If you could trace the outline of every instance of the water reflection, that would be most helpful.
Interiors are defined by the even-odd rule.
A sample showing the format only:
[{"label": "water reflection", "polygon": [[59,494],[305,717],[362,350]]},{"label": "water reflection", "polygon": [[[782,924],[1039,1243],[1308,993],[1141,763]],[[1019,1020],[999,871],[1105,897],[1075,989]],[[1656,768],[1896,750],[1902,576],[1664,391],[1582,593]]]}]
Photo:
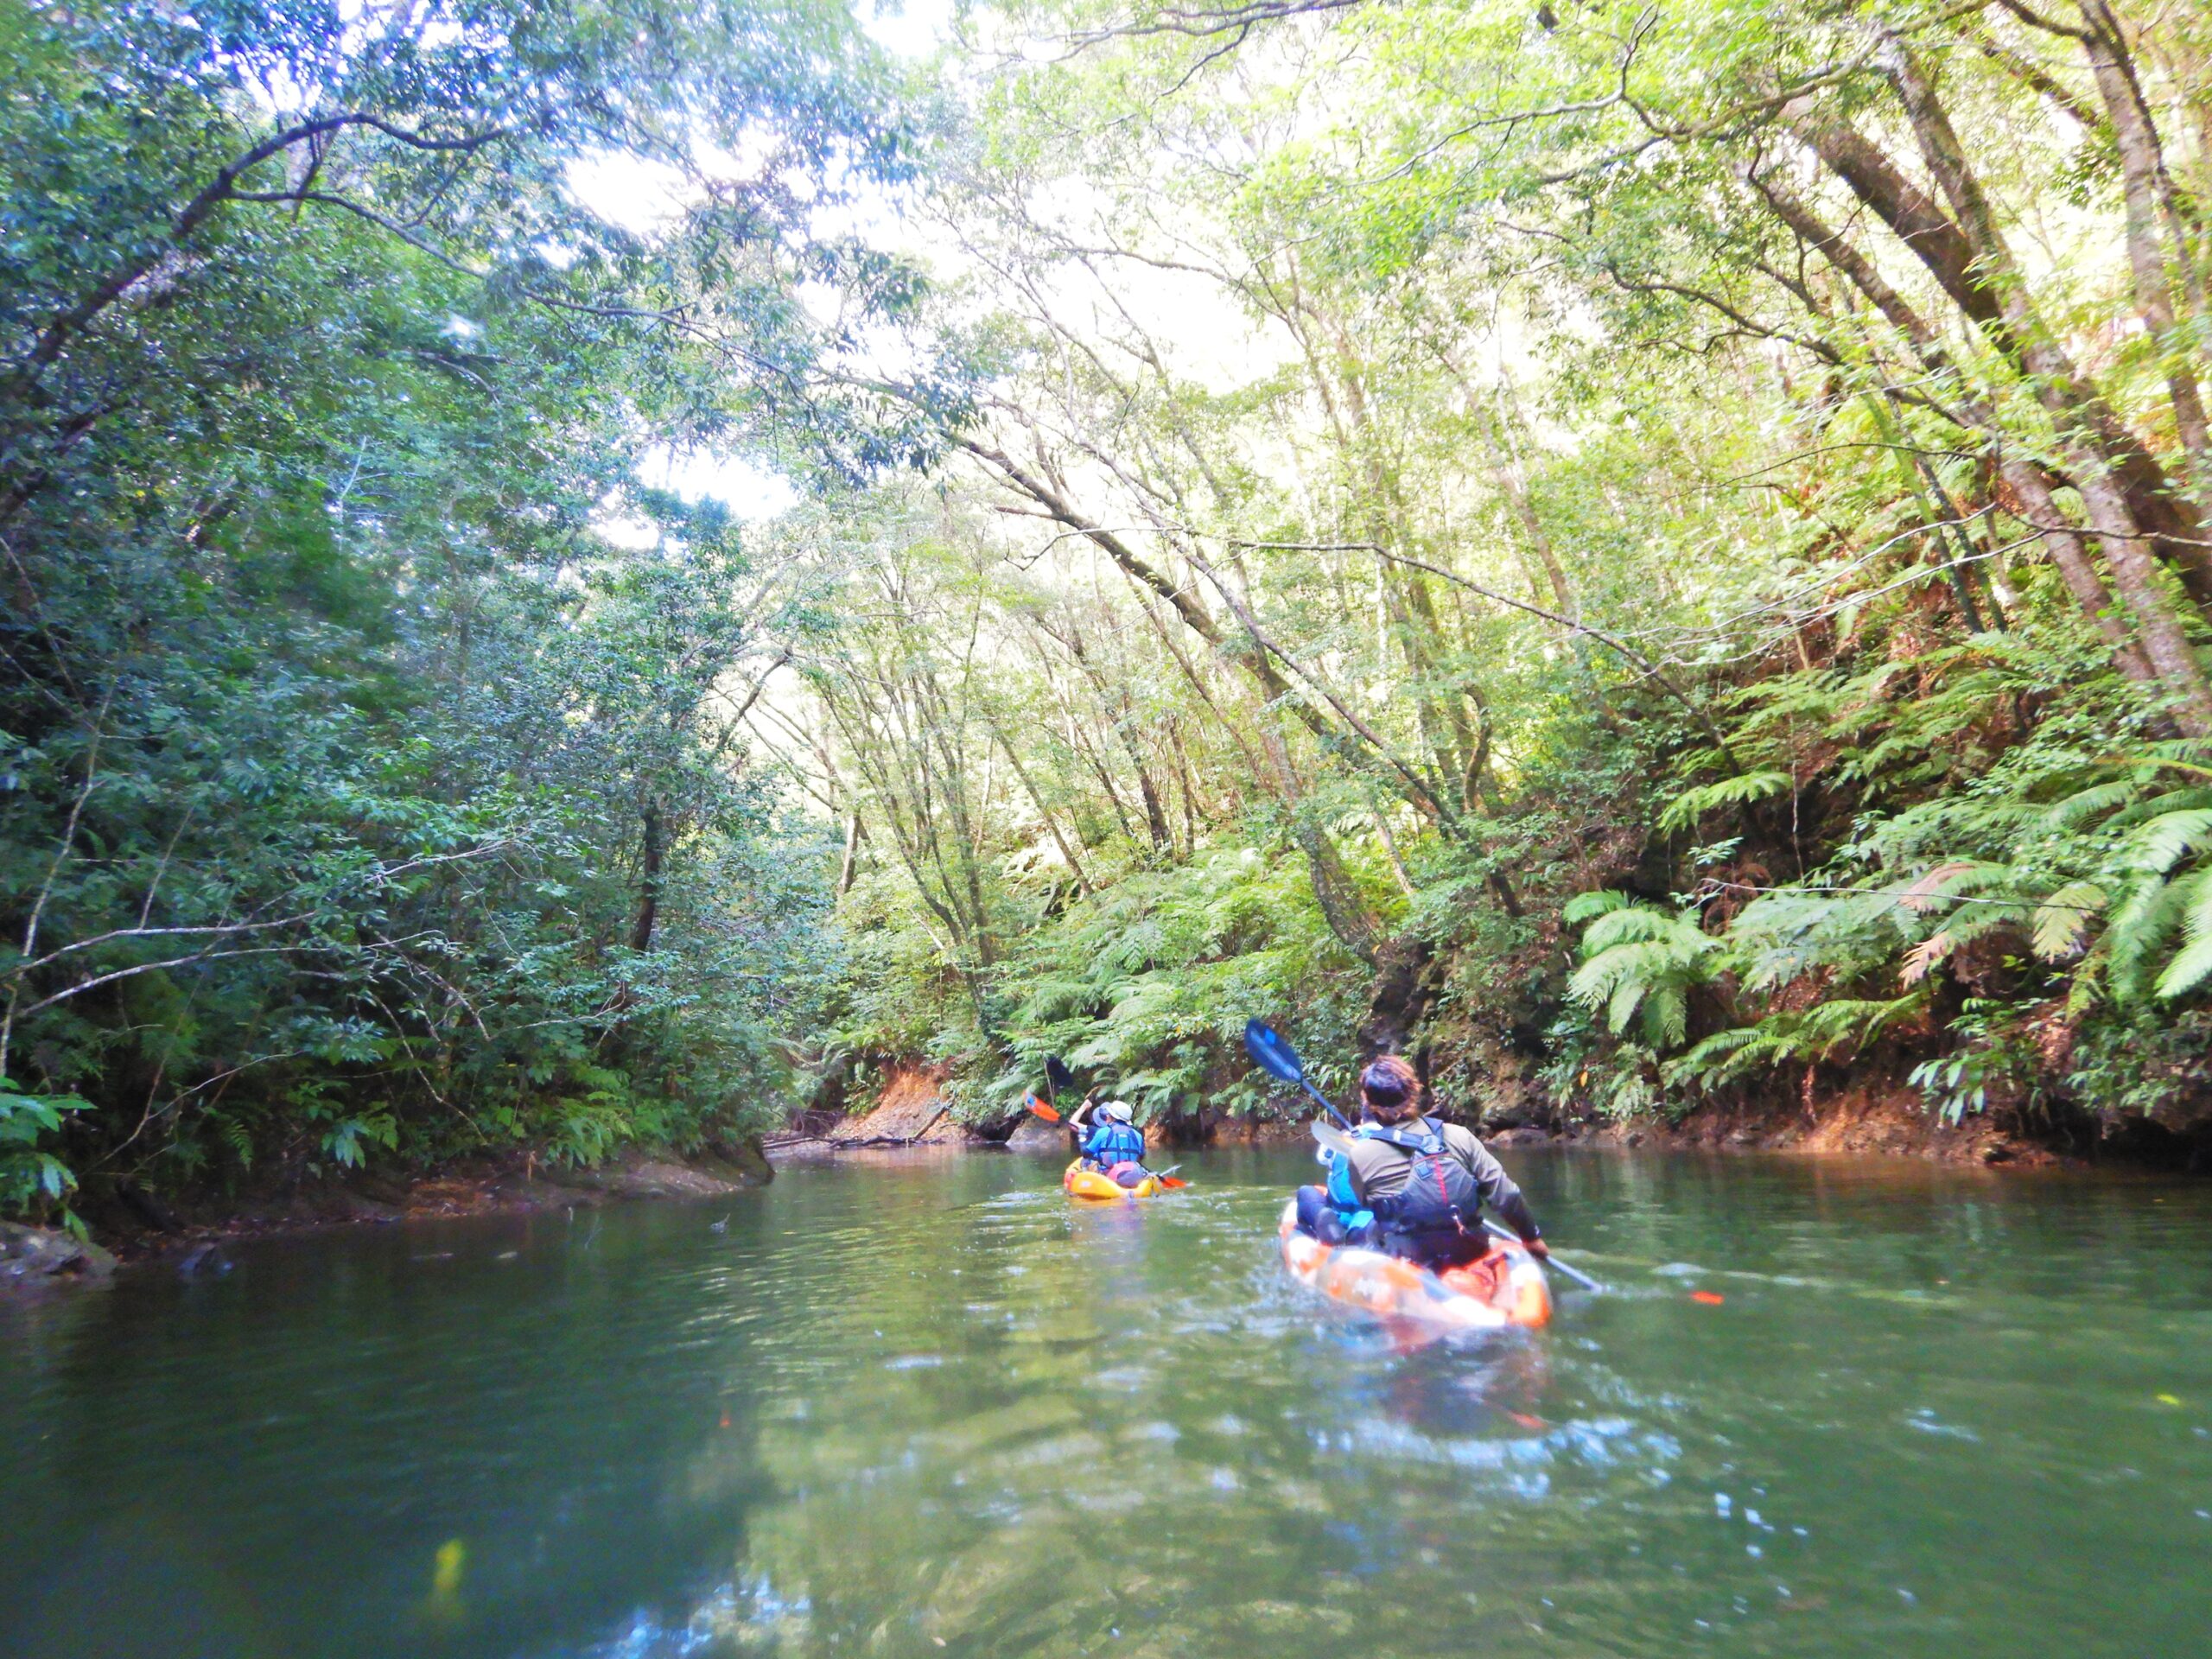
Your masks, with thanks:
[{"label": "water reflection", "polygon": [[0,1653],[510,1656],[885,1653],[1440,1656],[1503,1642],[1565,1654],[2190,1652],[2212,1608],[2201,1563],[2212,1531],[2212,1193],[2169,1184],[1987,1179],[1910,1167],[1685,1159],[1523,1158],[1518,1169],[1540,1209],[1617,1287],[1601,1300],[1567,1294],[1551,1330],[1420,1347],[1295,1289],[1274,1263],[1272,1219],[1300,1157],[1227,1154],[1193,1160],[1194,1189],[1153,1206],[1074,1210],[1051,1162],[969,1156],[796,1173],[746,1204],[612,1211],[592,1230],[559,1217],[319,1240],[251,1251],[229,1280],[186,1285],[150,1278],[0,1336]]}]

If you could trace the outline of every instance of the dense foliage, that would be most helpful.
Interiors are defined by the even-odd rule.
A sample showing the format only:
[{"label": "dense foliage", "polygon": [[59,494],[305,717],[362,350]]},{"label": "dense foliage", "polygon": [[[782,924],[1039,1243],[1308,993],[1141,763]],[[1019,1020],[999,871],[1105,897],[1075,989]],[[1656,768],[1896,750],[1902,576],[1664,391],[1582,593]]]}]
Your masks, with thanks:
[{"label": "dense foliage", "polygon": [[[836,393],[842,331],[912,301],[910,275],[814,225],[840,193],[896,185],[912,149],[850,20],[836,7],[731,4],[45,6],[0,7],[0,130],[7,277],[0,302],[0,543],[6,598],[1,775],[0,1206],[64,1198],[73,1183],[176,1185],[523,1143],[584,1160],[635,1134],[685,1143],[759,1125],[788,1071],[781,1043],[835,969],[817,840],[749,765],[741,707],[784,635],[819,607],[810,575],[759,557],[721,510],[645,487],[656,458],[767,432],[832,474],[911,452],[928,419]],[[593,170],[656,186],[666,222],[627,231],[590,208]],[[826,327],[799,300],[810,289],[843,297],[848,321]]]},{"label": "dense foliage", "polygon": [[[2212,442],[2201,384],[2212,327],[2212,29],[2187,9],[2030,4],[1723,7],[1301,0],[1213,9],[1065,0],[973,9],[906,92],[837,5],[47,7],[0,10],[7,149],[0,515],[6,563],[0,1203],[59,1199],[72,1180],[184,1179],[513,1143],[589,1159],[623,1139],[739,1133],[824,1079],[924,1058],[985,1119],[1058,1052],[1162,1118],[1263,1109],[1234,1040],[1249,1014],[1284,1020],[1335,1083],[1363,1048],[1421,1052],[1452,1104],[1645,1111],[1868,1071],[1942,1113],[2201,1122],[2212,963]],[[758,525],[640,482],[703,445],[770,455],[812,499]]]},{"label": "dense foliage", "polygon": [[1856,1066],[1952,1117],[1986,1109],[2187,1124],[2202,1114],[2212,953],[2212,698],[2202,659],[2212,586],[2212,448],[2202,407],[2212,155],[2212,37],[2191,11],[2105,5],[1678,7],[1325,3],[1134,10],[1109,1],[975,15],[951,66],[968,68],[974,135],[936,181],[934,251],[999,367],[918,532],[884,538],[887,650],[816,661],[815,790],[846,816],[859,869],[844,904],[865,944],[845,1036],[859,1050],[925,1049],[976,1080],[982,1111],[1051,1050],[1090,1064],[1159,1114],[1255,1106],[1234,1040],[1248,1014],[1278,1016],[1340,1066],[1363,1045],[1424,1049],[1454,1103],[1675,1111],[1719,1090],[1814,1095]]}]

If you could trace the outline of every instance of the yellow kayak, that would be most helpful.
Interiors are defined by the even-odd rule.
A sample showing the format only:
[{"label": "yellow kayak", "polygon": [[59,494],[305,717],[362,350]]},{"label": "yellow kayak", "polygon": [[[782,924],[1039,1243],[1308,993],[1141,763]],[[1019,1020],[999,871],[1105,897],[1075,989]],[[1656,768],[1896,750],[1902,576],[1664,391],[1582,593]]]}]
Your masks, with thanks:
[{"label": "yellow kayak", "polygon": [[1071,1162],[1064,1174],[1063,1187],[1072,1199],[1097,1202],[1119,1201],[1153,1198],[1167,1190],[1157,1177],[1148,1173],[1135,1186],[1125,1187],[1104,1173],[1085,1166],[1080,1159]]},{"label": "yellow kayak", "polygon": [[1375,1249],[1355,1246],[1330,1246],[1296,1229],[1296,1200],[1291,1200],[1282,1212],[1279,1228],[1283,1257],[1292,1274],[1306,1286],[1389,1321],[1407,1321],[1440,1331],[1539,1327],[1548,1322],[1553,1306],[1541,1264],[1516,1242],[1492,1241],[1488,1253],[1471,1263],[1436,1273]]}]

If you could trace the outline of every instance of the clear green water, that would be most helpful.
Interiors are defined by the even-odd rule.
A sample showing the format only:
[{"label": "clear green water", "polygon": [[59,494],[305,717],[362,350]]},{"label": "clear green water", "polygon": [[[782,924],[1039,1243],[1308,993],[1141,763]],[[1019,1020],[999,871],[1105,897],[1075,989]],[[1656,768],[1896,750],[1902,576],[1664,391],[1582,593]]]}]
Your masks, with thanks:
[{"label": "clear green water", "polygon": [[1514,1162],[1555,1236],[1615,1287],[1600,1299],[1568,1294],[1546,1333],[1409,1354],[1283,1280],[1271,1232],[1282,1190],[1312,1166],[1274,1152],[1192,1158],[1198,1189],[1149,1209],[1075,1212],[1057,1191],[1058,1163],[987,1155],[798,1171],[740,1202],[348,1234],[247,1249],[231,1277],[188,1284],[156,1274],[0,1329],[0,1655],[46,1656],[1186,1655],[1223,1659],[1343,1655],[2183,1656],[2212,1652],[2212,1187],[2165,1182],[1978,1176],[1897,1165],[1523,1154]]}]

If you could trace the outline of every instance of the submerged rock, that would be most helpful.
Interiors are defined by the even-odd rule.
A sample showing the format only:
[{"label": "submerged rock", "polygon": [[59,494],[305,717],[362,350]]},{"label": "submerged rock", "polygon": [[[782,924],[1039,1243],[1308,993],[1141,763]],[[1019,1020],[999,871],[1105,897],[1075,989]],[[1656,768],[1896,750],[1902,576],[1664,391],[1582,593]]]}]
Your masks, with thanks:
[{"label": "submerged rock", "polygon": [[204,1242],[188,1250],[176,1264],[179,1277],[191,1278],[203,1274],[216,1275],[232,1272],[234,1264],[216,1243]]},{"label": "submerged rock", "polygon": [[116,1271],[117,1259],[106,1250],[63,1231],[0,1222],[0,1294],[37,1291],[60,1285],[105,1282]]},{"label": "submerged rock", "polygon": [[1033,1117],[1016,1128],[1004,1143],[1009,1150],[1022,1153],[1066,1154],[1069,1143],[1065,1129],[1047,1124]]}]

